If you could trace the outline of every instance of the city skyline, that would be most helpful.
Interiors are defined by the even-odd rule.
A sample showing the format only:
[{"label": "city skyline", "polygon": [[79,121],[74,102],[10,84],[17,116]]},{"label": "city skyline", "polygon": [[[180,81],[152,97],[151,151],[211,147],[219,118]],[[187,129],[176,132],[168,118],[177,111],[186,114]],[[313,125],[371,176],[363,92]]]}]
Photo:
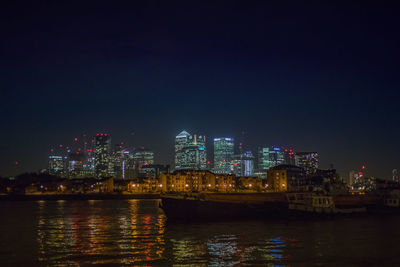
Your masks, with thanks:
[{"label": "city skyline", "polygon": [[[207,169],[218,173],[240,173],[240,166],[236,167],[234,162],[239,163],[242,156],[246,156],[247,153],[251,153],[252,161],[252,171],[247,173],[252,173],[256,176],[264,178],[263,172],[269,168],[281,164],[286,164],[297,165],[297,158],[295,163],[294,155],[301,157],[305,155],[316,156],[316,167],[324,169],[335,168],[345,181],[348,178],[349,172],[363,168],[366,166],[363,162],[361,166],[354,166],[348,170],[344,170],[339,167],[326,162],[322,162],[318,159],[320,152],[308,150],[307,149],[300,151],[291,146],[279,145],[275,144],[271,145],[259,145],[252,147],[246,144],[245,135],[243,130],[238,138],[242,141],[234,143],[235,138],[227,137],[210,138],[208,143],[205,141],[207,137],[203,135],[198,136],[189,134],[186,130],[182,130],[175,138],[175,140],[182,135],[187,135],[187,137],[203,140],[204,143],[199,143],[200,146],[205,145],[207,163],[207,167],[201,167],[195,164],[189,168],[187,167],[182,169]],[[151,146],[133,145],[128,142],[122,141],[122,143],[118,137],[116,142],[112,142],[112,135],[104,132],[91,135],[86,132],[77,137],[71,138],[71,143],[49,145],[47,157],[43,161],[43,168],[39,168],[23,171],[20,167],[20,162],[15,166],[16,173],[11,176],[25,172],[39,171],[48,167],[50,163],[56,164],[57,158],[61,155],[69,155],[71,152],[72,158],[72,162],[77,162],[74,157],[83,156],[82,152],[88,153],[93,156],[92,163],[97,169],[94,149],[97,145],[96,138],[100,138],[107,137],[107,153],[114,152],[117,146],[123,151],[130,152],[133,156],[136,151],[149,151],[152,155],[151,164],[164,164],[174,167],[176,159],[174,160],[176,154],[173,151],[173,157],[164,162],[160,161],[160,156],[156,149]],[[223,139],[228,139],[232,144],[232,154],[229,161],[226,166],[233,169],[225,172],[218,171],[215,167],[215,142]],[[265,150],[267,153],[279,153],[286,150],[286,154],[272,156],[274,159],[269,163],[261,162],[261,158],[265,158]],[[389,176],[385,177],[373,175],[368,169],[369,176],[391,179],[393,168],[390,172]],[[103,160],[109,161],[111,159],[105,159],[103,154]],[[189,149],[193,145],[189,142]],[[290,155],[293,155],[293,159],[289,159]],[[82,155],[72,155],[77,153]],[[92,144],[89,143],[92,138]],[[270,166],[265,168],[261,166]],[[175,152],[176,150],[176,142],[175,144]],[[307,172],[307,165],[305,169]]]},{"label": "city skyline", "polygon": [[260,143],[293,145],[298,151],[316,151],[320,153],[322,167],[327,168],[332,163],[342,174],[364,163],[373,176],[390,177],[392,169],[399,168],[398,154],[400,125],[398,100],[400,96],[397,68],[399,58],[395,8],[366,1],[353,1],[349,3],[324,3],[293,4],[260,2],[217,4],[212,6],[187,3],[183,5],[168,5],[129,3],[116,3],[111,11],[106,3],[71,5],[45,4],[41,5],[8,3],[4,10],[5,29],[0,46],[4,52],[0,64],[3,71],[0,109],[2,116],[0,171],[2,175],[15,173],[15,161],[22,170],[34,170],[43,164],[48,144],[64,143],[79,130],[94,132],[99,129],[119,139],[150,147],[158,151],[157,160],[162,163],[173,157],[173,138],[182,129],[212,137],[231,136],[239,141],[242,130],[246,132],[249,147],[255,147]]},{"label": "city skyline", "polygon": [[0,266],[84,266],[94,264],[108,266],[180,266],[259,266],[328,265],[399,266],[398,249],[400,214],[400,80],[398,72],[400,59],[399,10],[395,1],[225,1],[23,1],[4,1],[0,9],[0,215]]}]

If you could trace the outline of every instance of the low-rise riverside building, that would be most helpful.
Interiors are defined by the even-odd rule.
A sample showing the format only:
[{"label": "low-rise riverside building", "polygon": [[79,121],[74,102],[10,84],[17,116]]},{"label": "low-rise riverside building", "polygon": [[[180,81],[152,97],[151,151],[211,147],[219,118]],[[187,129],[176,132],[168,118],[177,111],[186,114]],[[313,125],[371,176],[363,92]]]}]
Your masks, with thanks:
[{"label": "low-rise riverside building", "polygon": [[215,178],[216,185],[218,193],[219,192],[231,192],[235,191],[236,185],[236,176],[232,174],[214,174]]},{"label": "low-rise riverside building", "polygon": [[208,171],[186,170],[178,170],[173,173],[167,174],[160,174],[159,179],[159,186],[162,192],[193,192],[214,191],[216,187],[215,175]]},{"label": "low-rise riverside building", "polygon": [[305,173],[303,169],[299,167],[292,165],[279,165],[269,169],[267,172],[267,176],[266,189],[269,191],[276,192],[297,191],[300,185],[305,177]]},{"label": "low-rise riverside building", "polygon": [[258,177],[240,177],[238,180],[238,189],[243,191],[255,191],[259,192],[264,189],[263,188],[262,183],[262,179]]},{"label": "low-rise riverside building", "polygon": [[245,182],[243,183],[252,184],[249,188],[248,186],[238,187],[237,177],[233,174],[215,174],[206,170],[180,170],[169,174],[161,174],[159,178],[159,186],[162,192],[222,192],[226,193],[238,191],[239,189],[249,191],[260,191],[262,188],[262,182],[260,178],[254,177],[242,177]]}]

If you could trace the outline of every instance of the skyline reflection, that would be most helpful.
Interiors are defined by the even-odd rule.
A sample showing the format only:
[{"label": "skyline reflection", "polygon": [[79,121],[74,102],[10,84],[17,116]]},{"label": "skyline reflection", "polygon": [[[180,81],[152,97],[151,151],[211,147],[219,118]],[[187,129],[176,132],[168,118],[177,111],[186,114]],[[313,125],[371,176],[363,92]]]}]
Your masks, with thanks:
[{"label": "skyline reflection", "polygon": [[[400,234],[397,230],[400,220],[400,216],[393,216],[388,220],[384,218],[347,218],[327,220],[304,220],[282,221],[272,220],[201,223],[176,223],[167,221],[163,212],[159,209],[157,200],[98,200],[94,201],[60,201],[4,202],[0,203],[0,211],[3,216],[0,222],[0,261],[2,266],[25,266],[29,265],[50,266],[79,266],[88,264],[111,265],[155,265],[159,266],[180,265],[212,266],[259,265],[283,266],[290,265],[367,265],[371,262],[378,262],[390,266],[396,265],[398,248],[392,244],[400,239]],[[366,256],[365,251],[371,252]]]}]

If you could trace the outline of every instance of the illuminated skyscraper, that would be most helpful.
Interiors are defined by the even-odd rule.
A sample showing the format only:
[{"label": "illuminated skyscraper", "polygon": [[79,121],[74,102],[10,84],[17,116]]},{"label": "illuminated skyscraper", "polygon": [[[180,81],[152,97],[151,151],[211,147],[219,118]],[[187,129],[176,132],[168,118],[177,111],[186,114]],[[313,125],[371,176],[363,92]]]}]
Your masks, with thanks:
[{"label": "illuminated skyscraper", "polygon": [[140,173],[141,169],[145,166],[152,165],[154,164],[154,152],[144,148],[144,147],[139,148],[141,149],[137,149],[133,152],[133,156],[132,156],[135,167]]},{"label": "illuminated skyscraper", "polygon": [[114,147],[112,158],[112,164],[113,176],[117,178],[118,179],[123,179],[127,178],[127,172],[129,167],[130,159],[130,152],[124,147],[123,143],[119,143],[121,144],[116,144]]},{"label": "illuminated skyscraper", "polygon": [[235,155],[233,160],[232,163],[233,173],[237,176],[253,176],[254,174],[254,157],[251,151],[248,151],[242,154],[236,155]]},{"label": "illuminated skyscraper", "polygon": [[175,170],[186,169],[190,169],[203,170],[207,168],[206,142],[205,136],[190,135],[187,131],[183,131],[176,136],[175,143]]},{"label": "illuminated skyscraper", "polygon": [[71,178],[76,178],[87,177],[84,166],[86,161],[86,157],[85,154],[81,153],[70,153],[68,157],[68,177]]},{"label": "illuminated skyscraper", "polygon": [[102,134],[96,134],[95,139],[95,168],[96,176],[99,177],[105,177],[109,175],[110,161],[111,137],[107,134]]},{"label": "illuminated skyscraper", "polygon": [[197,147],[195,148],[196,154],[196,169],[201,170],[203,170],[207,169],[207,162],[206,143],[206,137],[203,135],[198,135],[200,136],[194,135],[194,141],[193,145]]},{"label": "illuminated skyscraper", "polygon": [[60,176],[64,173],[65,167],[65,162],[63,156],[55,155],[50,155],[49,157],[48,166],[48,170],[50,174],[55,175],[60,175]]},{"label": "illuminated skyscraper", "polygon": [[295,159],[296,157],[296,165],[304,169],[307,174],[310,174],[315,172],[318,168],[318,164],[319,162],[318,157],[318,153],[316,152],[296,152]]},{"label": "illuminated skyscraper", "polygon": [[243,169],[244,171],[243,176],[253,176],[254,174],[254,157],[252,152],[250,151],[248,151],[243,154],[243,164],[244,168]]},{"label": "illuminated skyscraper", "polygon": [[225,173],[227,174],[232,172],[233,170],[232,162],[234,159],[234,139],[232,138],[215,138],[214,141],[214,167],[213,171],[216,173]]},{"label": "illuminated skyscraper", "polygon": [[281,147],[262,147],[264,148],[259,148],[258,153],[258,170],[264,172],[268,170],[272,167],[283,164],[286,164],[285,155],[285,150],[280,148]]}]

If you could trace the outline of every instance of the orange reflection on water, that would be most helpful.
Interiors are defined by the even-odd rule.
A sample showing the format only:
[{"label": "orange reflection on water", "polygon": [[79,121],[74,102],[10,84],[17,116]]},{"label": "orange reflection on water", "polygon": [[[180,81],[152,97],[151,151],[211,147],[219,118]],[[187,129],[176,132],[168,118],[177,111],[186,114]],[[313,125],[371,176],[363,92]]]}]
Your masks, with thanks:
[{"label": "orange reflection on water", "polygon": [[[130,228],[131,232],[130,241],[130,248],[129,257],[125,257],[123,261],[124,264],[136,264],[140,262],[144,265],[144,262],[149,262],[162,259],[165,241],[164,240],[165,216],[161,212],[150,214],[142,214],[139,210],[138,203],[142,203],[137,200],[129,200],[130,208],[130,217],[131,221]],[[122,229],[122,232],[126,232],[126,229]]]},{"label": "orange reflection on water", "polygon": [[[49,265],[66,266],[86,264],[124,264],[139,263],[143,264],[161,259],[164,249],[164,236],[165,216],[152,206],[158,203],[130,200],[128,201],[89,201],[39,202],[37,224],[38,260]],[[140,205],[150,205],[152,214],[146,212],[145,208]]]}]

